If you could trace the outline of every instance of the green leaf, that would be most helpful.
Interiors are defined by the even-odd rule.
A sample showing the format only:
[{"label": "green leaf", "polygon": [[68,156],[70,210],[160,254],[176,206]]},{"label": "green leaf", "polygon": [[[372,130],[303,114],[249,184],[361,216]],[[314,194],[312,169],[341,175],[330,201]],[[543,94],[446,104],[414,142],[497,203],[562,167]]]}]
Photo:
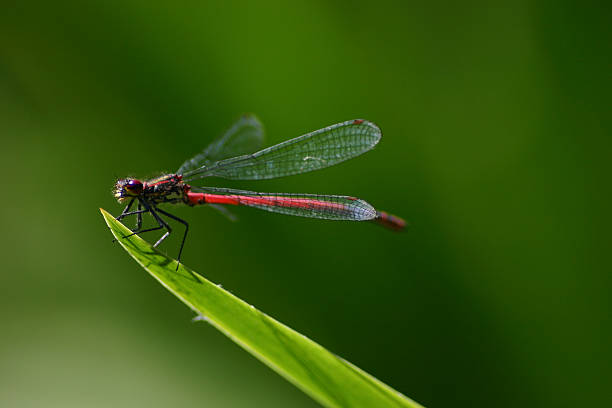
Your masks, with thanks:
[{"label": "green leaf", "polygon": [[105,210],[101,209],[102,214],[116,239],[137,262],[166,288],[183,302],[229,338],[323,405],[329,407],[417,407],[421,406],[345,360],[335,355],[311,340],[281,323],[182,265],[176,272],[176,261],[157,251],[152,245],[135,235],[123,239],[130,231]]}]

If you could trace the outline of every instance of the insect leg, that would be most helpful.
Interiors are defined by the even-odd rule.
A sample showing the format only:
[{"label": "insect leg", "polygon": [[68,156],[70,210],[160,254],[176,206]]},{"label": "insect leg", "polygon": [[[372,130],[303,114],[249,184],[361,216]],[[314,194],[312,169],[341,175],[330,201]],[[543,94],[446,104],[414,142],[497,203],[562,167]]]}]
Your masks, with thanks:
[{"label": "insect leg", "polygon": [[[130,236],[164,228],[168,230],[152,247],[156,247],[168,237],[172,231],[172,229],[167,222],[162,219],[158,213],[158,212],[185,225],[185,231],[179,252],[176,270],[178,271],[180,264],[180,258],[185,241],[188,229],[188,223],[185,221],[154,206],[150,204],[142,198],[139,198],[140,204],[145,207],[145,210],[141,211],[141,213],[148,212],[155,218],[158,223],[158,226],[153,228],[135,232],[124,237],[125,238]],[[199,278],[190,271],[189,272],[196,281],[201,282]]]},{"label": "insect leg", "polygon": [[126,215],[130,215],[128,213],[135,199],[136,198],[132,198],[119,216],[114,219],[119,220],[120,220],[126,216]]},{"label": "insect leg", "polygon": [[139,210],[137,217],[137,225],[136,230],[140,230],[142,227],[142,212],[139,212],[142,210],[142,206],[139,200],[138,205],[138,212]]},{"label": "insect leg", "polygon": [[138,215],[136,228],[133,232],[139,230],[142,226],[142,214],[148,212],[150,211],[148,209],[142,210],[142,206],[139,200],[138,206],[138,210],[136,211],[132,211],[130,212],[129,210],[133,203],[135,199],[134,197],[126,207],[120,216],[116,217],[116,220],[120,220],[130,215]]},{"label": "insect leg", "polygon": [[[185,242],[189,227],[189,224],[185,221],[177,217],[158,208],[157,211],[172,219],[181,223],[185,226],[185,231],[182,240],[177,259],[178,262],[179,264],[182,252]],[[178,264],[177,265],[177,271],[178,269]]]},{"label": "insect leg", "polygon": [[145,208],[145,210],[140,210],[140,212],[135,212],[133,213],[141,214],[146,212],[150,212],[158,223],[157,227],[150,228],[145,230],[135,231],[123,237],[124,239],[133,235],[139,235],[145,232],[149,232],[165,228],[168,230],[158,241],[154,246],[155,247],[161,243],[170,233],[172,230],[168,224],[160,218],[157,214],[153,209],[153,207],[144,200],[139,197],[139,204],[142,204]]},{"label": "insect leg", "polygon": [[[158,208],[156,208],[157,211],[172,219],[181,223],[185,226],[185,230],[177,259],[177,265],[176,270],[177,272],[180,265],[180,259],[181,255],[185,242],[189,227],[189,225],[186,221],[179,218]],[[188,271],[191,275],[197,282],[201,283],[200,279],[190,270]]]},{"label": "insect leg", "polygon": [[[138,216],[138,221],[136,229],[132,232],[138,233],[142,225],[142,213],[148,212],[148,210],[143,210],[142,211],[140,202],[139,201],[138,207],[138,211],[132,211],[130,212],[129,210],[133,203],[136,198],[132,198],[131,200],[124,209],[122,213],[117,217],[114,219],[119,220],[120,220],[125,217],[131,215],[137,214]],[[113,242],[117,241],[113,238]]]},{"label": "insect leg", "polygon": [[124,218],[126,216],[138,214],[141,214],[149,212],[149,210],[145,209],[144,210],[140,209],[141,210],[133,211],[129,212],[124,214]]}]

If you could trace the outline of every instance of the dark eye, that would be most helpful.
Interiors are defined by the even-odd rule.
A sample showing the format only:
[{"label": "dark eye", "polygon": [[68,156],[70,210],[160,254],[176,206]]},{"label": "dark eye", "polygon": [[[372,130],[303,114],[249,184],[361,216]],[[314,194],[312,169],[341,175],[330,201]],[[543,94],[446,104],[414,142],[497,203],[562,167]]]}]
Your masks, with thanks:
[{"label": "dark eye", "polygon": [[142,182],[138,180],[132,179],[134,180],[129,180],[127,184],[126,183],[126,188],[131,191],[141,191],[143,187]]}]

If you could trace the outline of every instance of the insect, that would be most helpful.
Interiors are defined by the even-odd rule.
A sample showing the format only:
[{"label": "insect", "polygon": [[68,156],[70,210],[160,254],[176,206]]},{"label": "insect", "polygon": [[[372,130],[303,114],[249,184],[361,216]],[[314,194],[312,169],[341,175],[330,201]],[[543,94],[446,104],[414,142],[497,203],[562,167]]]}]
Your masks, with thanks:
[{"label": "insect", "polygon": [[[381,131],[374,123],[360,119],[339,123],[258,151],[263,139],[262,125],[254,115],[244,115],[226,133],[212,143],[201,153],[183,163],[176,173],[168,174],[146,181],[130,178],[119,179],[115,184],[114,195],[118,202],[126,205],[123,211],[116,219],[120,220],[127,216],[136,215],[136,228],[127,237],[147,232],[166,229],[164,233],[153,246],[158,247],[173,231],[167,220],[171,219],[184,225],[184,231],[177,259],[177,271],[189,227],[186,221],[159,208],[159,204],[181,204],[189,206],[206,205],[216,206],[223,205],[241,205],[289,215],[332,220],[372,221],[394,230],[404,229],[405,221],[400,218],[376,209],[365,201],[351,196],[310,194],[264,193],[215,187],[196,186],[192,185],[205,177],[217,177],[234,180],[262,180],[303,173],[331,166],[357,156],[373,148],[381,139]],[[149,212],[158,226],[142,229],[142,215]],[[130,211],[135,202],[138,209]]]}]

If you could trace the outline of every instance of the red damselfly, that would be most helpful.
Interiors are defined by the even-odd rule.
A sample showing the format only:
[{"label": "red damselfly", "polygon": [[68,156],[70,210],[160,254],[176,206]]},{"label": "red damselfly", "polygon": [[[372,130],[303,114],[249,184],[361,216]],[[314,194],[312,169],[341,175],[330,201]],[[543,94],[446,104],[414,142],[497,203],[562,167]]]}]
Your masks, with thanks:
[{"label": "red damselfly", "polygon": [[[132,215],[137,215],[136,227],[129,236],[162,229],[167,230],[153,246],[157,247],[173,231],[166,219],[171,219],[183,224],[185,228],[177,259],[179,263],[189,226],[187,222],[159,208],[159,204],[212,205],[244,205],[282,214],[332,220],[372,221],[394,230],[401,230],[406,224],[401,218],[377,210],[364,200],[349,196],[309,194],[264,193],[215,187],[195,186],[198,180],[208,177],[218,177],[234,180],[263,180],[303,173],[331,166],[357,156],[373,148],[381,139],[381,131],[374,123],[359,119],[333,125],[258,151],[263,139],[262,125],[257,118],[246,114],[223,135],[212,143],[201,153],[186,162],[173,174],[168,174],[146,181],[131,178],[119,179],[115,185],[114,194],[119,203],[128,203],[116,220]],[[157,223],[157,227],[142,229],[142,216],[149,212]],[[136,201],[138,210],[129,211]]]}]

